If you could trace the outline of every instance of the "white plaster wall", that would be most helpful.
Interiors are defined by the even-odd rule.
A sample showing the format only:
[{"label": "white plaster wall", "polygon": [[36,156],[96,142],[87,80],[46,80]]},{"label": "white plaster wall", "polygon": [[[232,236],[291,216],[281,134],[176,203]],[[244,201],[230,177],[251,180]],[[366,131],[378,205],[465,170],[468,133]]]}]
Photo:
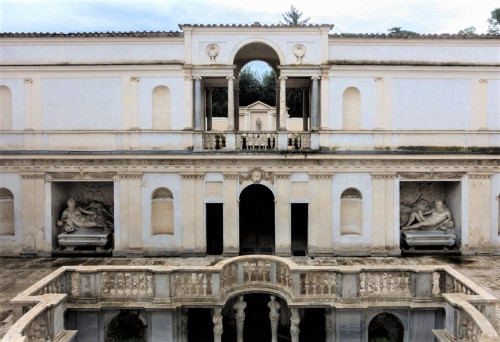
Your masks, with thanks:
[{"label": "white plaster wall", "polygon": [[[184,48],[183,41],[179,39],[178,42],[165,44],[159,40],[154,43],[148,40],[146,45],[144,39],[133,41],[133,37],[125,42],[117,42],[112,39],[101,38],[92,42],[92,38],[79,38],[80,42],[74,40],[61,38],[51,39],[40,39],[34,44],[18,44],[20,39],[16,39],[16,44],[9,45],[6,41],[0,48],[0,54],[2,57],[2,63],[15,65],[24,64],[92,64],[131,63],[155,63],[160,62],[181,63],[184,59]],[[170,40],[173,38],[164,38]]]},{"label": "white plaster wall", "polygon": [[185,138],[186,134],[179,133],[181,134],[172,133],[168,134],[162,133],[141,133],[140,138],[140,143],[141,149],[146,150],[184,150],[190,144],[186,144]]},{"label": "white plaster wall", "polygon": [[42,128],[47,129],[81,130],[96,129],[122,129],[122,87],[120,78],[82,78],[80,79],[42,79]]},{"label": "white plaster wall", "polygon": [[[368,247],[371,241],[372,227],[372,176],[368,173],[337,173],[333,176],[332,183],[332,236],[334,248],[340,248],[353,246],[360,247]],[[363,221],[363,235],[340,235],[340,202],[342,191],[352,187],[360,191],[362,195]]]},{"label": "white plaster wall", "polygon": [[20,175],[13,173],[0,173],[0,188],[5,188],[11,191],[14,197],[14,235],[0,235],[0,248],[1,246],[0,254],[4,254],[16,249],[18,247],[22,247],[22,188]]},{"label": "white plaster wall", "polygon": [[144,129],[152,129],[152,93],[154,88],[158,86],[165,86],[169,88],[171,103],[170,113],[172,130],[182,130],[185,126],[184,110],[185,94],[184,79],[181,74],[177,77],[155,78],[145,78],[141,77],[138,87],[138,99],[139,121],[139,128]]},{"label": "white plaster wall", "polygon": [[392,120],[394,129],[409,130],[465,130],[470,128],[471,102],[471,89],[470,80],[460,79],[392,79]]},{"label": "white plaster wall", "polygon": [[342,129],[342,116],[343,105],[342,103],[344,91],[350,87],[355,87],[360,91],[361,97],[361,129],[374,129],[375,125],[376,105],[376,86],[374,78],[330,78],[329,87],[329,100],[330,104],[329,109],[329,123],[330,129]]},{"label": "white plaster wall", "polygon": [[500,80],[488,80],[487,89],[487,125],[488,129],[493,130],[500,130]]},{"label": "white plaster wall", "polygon": [[0,86],[5,86],[9,88],[11,92],[12,100],[12,129],[17,130],[21,130],[25,128],[25,115],[26,109],[25,102],[25,85],[23,79],[0,79]]},{"label": "white plaster wall", "polygon": [[330,134],[330,145],[332,149],[338,150],[342,150],[365,149],[370,150],[374,148],[374,138],[372,134]]},{"label": "white plaster wall", "polygon": [[492,176],[491,183],[491,241],[492,245],[500,246],[500,234],[499,230],[500,221],[499,223],[500,215],[499,210],[500,210],[499,206],[500,198],[500,173],[497,173]]},{"label": "white plaster wall", "polygon": [[[204,179],[204,202],[207,203],[224,203],[225,194],[224,179],[224,178],[222,173],[206,173]],[[222,186],[222,197],[218,198],[207,198],[206,189],[206,182],[221,182]],[[204,219],[206,220],[206,214]]]},{"label": "white plaster wall", "polygon": [[321,61],[321,36],[319,31],[309,34],[299,34],[295,35],[271,33],[264,31],[256,31],[252,32],[239,32],[239,34],[193,34],[192,41],[192,54],[193,64],[211,64],[210,59],[206,53],[206,48],[208,44],[214,43],[218,44],[220,48],[220,52],[216,59],[216,64],[233,64],[232,58],[240,48],[249,43],[256,42],[264,43],[274,48],[277,52],[285,57],[285,64],[297,64],[297,58],[293,54],[292,49],[295,44],[303,44],[306,48],[307,52],[302,61],[303,64],[319,64]]},{"label": "white plaster wall", "polygon": [[456,46],[445,45],[446,41],[441,40],[439,45],[431,42],[421,42],[412,43],[399,40],[388,41],[384,43],[380,43],[376,42],[372,39],[362,41],[358,39],[349,44],[344,39],[342,42],[330,40],[329,47],[329,60],[335,60],[380,61],[409,61],[432,62],[451,62],[493,64],[498,63],[498,57],[500,54],[500,46],[480,46],[476,45],[464,46],[464,42],[460,41],[461,44]]},{"label": "white plaster wall", "polygon": [[[144,173],[142,180],[142,189],[141,193],[142,199],[142,223],[143,245],[144,249],[160,249],[164,251],[178,251],[182,246],[182,195],[181,178],[178,174],[164,173]],[[172,192],[174,200],[174,235],[151,235],[151,196],[154,190],[160,187],[166,187]]]},{"label": "white plaster wall", "polygon": [[14,134],[9,133],[5,134],[0,134],[0,148],[3,150],[13,149],[17,149],[21,150],[25,148],[24,134],[18,134],[20,133]]}]

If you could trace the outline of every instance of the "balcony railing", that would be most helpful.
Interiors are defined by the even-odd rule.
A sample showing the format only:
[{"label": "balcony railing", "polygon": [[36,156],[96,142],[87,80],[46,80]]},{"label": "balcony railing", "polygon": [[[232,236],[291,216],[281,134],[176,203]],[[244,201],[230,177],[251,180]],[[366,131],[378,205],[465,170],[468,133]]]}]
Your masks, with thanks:
[{"label": "balcony railing", "polygon": [[[233,149],[237,151],[277,151],[279,150],[294,151],[306,150],[311,149],[311,132],[287,132],[265,131],[256,132],[254,131],[239,131],[234,133],[224,132],[207,132],[203,133],[203,146],[204,150],[216,150],[227,151]],[[229,141],[234,138],[234,148],[231,148]]]},{"label": "balcony railing", "polygon": [[38,282],[13,299],[12,303],[29,310],[12,326],[2,341],[20,341],[43,340],[71,341],[76,332],[64,330],[62,325],[64,308],[78,307],[82,303],[88,310],[93,306],[98,309],[104,302],[107,307],[119,308],[126,303],[151,308],[173,305],[177,306],[192,303],[202,303],[207,306],[219,306],[236,294],[251,291],[262,291],[279,295],[291,304],[334,308],[338,305],[347,308],[352,305],[358,309],[360,304],[390,302],[409,305],[425,302],[430,307],[438,309],[446,307],[447,327],[434,332],[439,341],[450,341],[458,337],[470,341],[483,341],[472,336],[484,336],[490,340],[500,339],[494,328],[496,299],[481,288],[448,266],[301,266],[287,259],[274,256],[253,255],[226,259],[213,266],[168,266],[64,266]]}]

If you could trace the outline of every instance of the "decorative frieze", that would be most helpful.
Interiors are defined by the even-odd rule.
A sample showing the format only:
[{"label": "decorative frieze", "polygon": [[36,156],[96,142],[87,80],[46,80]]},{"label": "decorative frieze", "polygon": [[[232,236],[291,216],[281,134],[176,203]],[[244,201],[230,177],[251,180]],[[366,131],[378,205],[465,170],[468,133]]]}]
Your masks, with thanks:
[{"label": "decorative frieze", "polygon": [[151,273],[143,272],[104,272],[101,275],[100,292],[101,297],[118,298],[133,298],[150,297],[154,296],[153,281],[153,277]]},{"label": "decorative frieze", "polygon": [[410,290],[411,276],[410,272],[363,272],[359,274],[360,280],[360,284],[359,293],[361,297],[376,297],[380,298],[385,297],[409,297],[413,295]]},{"label": "decorative frieze", "polygon": [[[83,172],[81,169],[80,172],[50,172],[45,175],[45,182],[49,183],[54,180],[112,180],[116,175],[117,177],[117,172],[112,171],[104,172]],[[120,174],[120,177],[126,176],[124,174]]]}]

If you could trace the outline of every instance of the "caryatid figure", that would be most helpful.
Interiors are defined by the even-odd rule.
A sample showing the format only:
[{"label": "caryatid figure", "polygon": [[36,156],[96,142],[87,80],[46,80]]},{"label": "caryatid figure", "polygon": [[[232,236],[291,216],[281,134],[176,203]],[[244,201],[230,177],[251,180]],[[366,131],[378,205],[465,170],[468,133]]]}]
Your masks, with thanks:
[{"label": "caryatid figure", "polygon": [[212,316],[213,322],[214,342],[221,342],[221,338],[223,333],[223,318],[221,313],[222,309],[222,307],[215,307],[213,313],[213,318]]},{"label": "caryatid figure", "polygon": [[244,327],[245,313],[244,311],[247,305],[247,303],[243,300],[244,298],[243,296],[239,296],[237,301],[234,303],[233,308],[236,312],[235,317],[236,321],[237,337],[237,342],[243,342],[243,333]]},{"label": "caryatid figure", "polygon": [[269,318],[270,316],[272,338],[271,342],[278,342],[277,339],[277,331],[279,320],[279,316],[280,304],[276,301],[276,297],[272,295],[270,296],[271,300],[268,304],[268,306],[270,309]]}]

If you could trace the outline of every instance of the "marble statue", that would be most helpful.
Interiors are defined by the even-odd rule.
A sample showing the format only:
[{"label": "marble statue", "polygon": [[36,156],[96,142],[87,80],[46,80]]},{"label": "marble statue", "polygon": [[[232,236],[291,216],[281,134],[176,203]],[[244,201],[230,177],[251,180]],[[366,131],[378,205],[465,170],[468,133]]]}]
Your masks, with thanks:
[{"label": "marble statue", "polygon": [[213,322],[214,342],[220,342],[223,332],[223,318],[221,313],[222,311],[222,307],[215,307],[213,311],[213,316],[212,318]]},{"label": "marble statue", "polygon": [[62,213],[60,218],[57,222],[57,226],[61,227],[66,233],[70,233],[76,230],[83,230],[95,228],[100,228],[104,230],[108,230],[113,228],[112,216],[109,211],[104,205],[104,204],[98,201],[91,201],[87,207],[83,208],[76,205],[76,201],[70,197],[67,202],[67,208]]},{"label": "marble statue", "polygon": [[402,226],[402,230],[419,229],[442,230],[443,231],[454,226],[451,214],[449,210],[446,206],[443,201],[439,200],[435,202],[434,206],[435,207],[425,211],[424,201],[422,199],[417,202],[416,210],[412,211],[406,224]]},{"label": "marble statue", "polygon": [[257,118],[256,123],[256,127],[257,131],[261,131],[262,129],[262,122],[260,118]]},{"label": "marble statue", "polygon": [[271,301],[267,304],[270,309],[269,315],[271,323],[271,331],[272,335],[271,342],[277,342],[277,332],[280,313],[279,314],[280,306],[280,305],[278,301],[276,301],[276,296],[270,295]]}]

